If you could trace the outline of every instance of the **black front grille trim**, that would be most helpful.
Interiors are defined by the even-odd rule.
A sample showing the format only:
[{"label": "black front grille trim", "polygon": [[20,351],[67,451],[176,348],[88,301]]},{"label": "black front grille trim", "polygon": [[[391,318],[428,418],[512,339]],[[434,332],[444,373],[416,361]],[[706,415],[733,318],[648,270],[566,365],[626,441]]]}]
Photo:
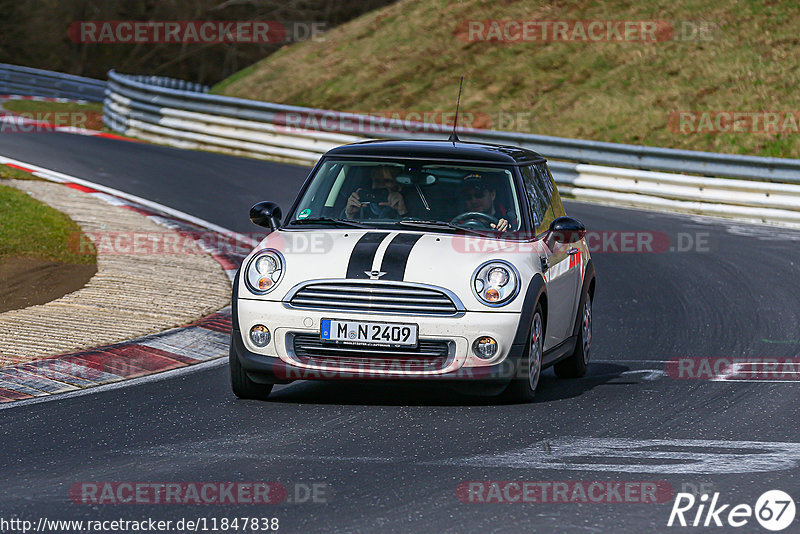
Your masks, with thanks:
[{"label": "black front grille trim", "polygon": [[289,333],[287,340],[287,347],[291,348],[290,355],[297,361],[304,364],[332,369],[341,368],[355,368],[378,372],[394,370],[411,371],[437,371],[445,368],[452,361],[454,346],[453,341],[433,340],[420,340],[417,348],[395,347],[382,347],[323,343],[317,334],[297,334]]}]

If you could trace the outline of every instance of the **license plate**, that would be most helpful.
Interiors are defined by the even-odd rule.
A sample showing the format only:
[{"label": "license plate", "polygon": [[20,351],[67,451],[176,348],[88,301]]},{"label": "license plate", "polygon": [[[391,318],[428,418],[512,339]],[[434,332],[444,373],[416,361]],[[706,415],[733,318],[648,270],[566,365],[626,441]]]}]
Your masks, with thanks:
[{"label": "license plate", "polygon": [[329,319],[321,319],[321,340],[325,341],[349,344],[416,347],[418,340],[418,324],[352,321]]}]

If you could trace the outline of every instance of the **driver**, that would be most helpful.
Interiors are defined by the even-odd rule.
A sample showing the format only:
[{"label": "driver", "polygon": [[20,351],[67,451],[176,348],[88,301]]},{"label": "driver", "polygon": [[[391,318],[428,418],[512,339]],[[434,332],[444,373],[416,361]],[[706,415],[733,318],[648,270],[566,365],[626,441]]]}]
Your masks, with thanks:
[{"label": "driver", "polygon": [[[400,169],[393,166],[382,165],[371,168],[371,190],[387,189],[388,193],[386,202],[380,202],[374,207],[370,204],[362,203],[359,194],[362,189],[360,188],[353,192],[348,199],[345,209],[345,216],[349,219],[355,219],[360,215],[375,218],[396,218],[405,216],[408,212],[401,191],[401,185],[395,180]],[[368,214],[362,212],[362,208],[370,208]]]},{"label": "driver", "polygon": [[496,197],[496,187],[488,180],[476,173],[472,173],[465,176],[461,189],[461,195],[467,211],[472,212],[479,212],[498,219],[498,223],[492,223],[491,227],[497,231],[504,232],[508,230],[510,226],[509,220],[514,220],[513,213],[509,213],[500,205],[496,205],[495,201]]}]

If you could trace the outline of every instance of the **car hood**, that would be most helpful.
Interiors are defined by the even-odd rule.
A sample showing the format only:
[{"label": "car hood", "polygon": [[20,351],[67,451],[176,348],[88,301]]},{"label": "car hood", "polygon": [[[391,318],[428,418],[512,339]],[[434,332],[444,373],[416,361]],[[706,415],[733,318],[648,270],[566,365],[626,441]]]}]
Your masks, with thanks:
[{"label": "car hood", "polygon": [[[471,278],[476,269],[486,261],[501,259],[510,262],[520,274],[521,292],[523,296],[528,282],[538,270],[538,249],[542,246],[539,242],[523,243],[479,236],[446,234],[433,232],[348,229],[332,230],[276,231],[267,236],[244,261],[245,268],[251,256],[264,249],[275,249],[284,256],[286,269],[282,280],[274,290],[263,296],[253,295],[240,283],[239,298],[270,300],[282,300],[295,285],[314,280],[349,279],[412,282],[445,288],[456,294],[468,310],[489,310],[471,292]],[[522,299],[518,297],[503,311],[514,311],[520,309]]]}]

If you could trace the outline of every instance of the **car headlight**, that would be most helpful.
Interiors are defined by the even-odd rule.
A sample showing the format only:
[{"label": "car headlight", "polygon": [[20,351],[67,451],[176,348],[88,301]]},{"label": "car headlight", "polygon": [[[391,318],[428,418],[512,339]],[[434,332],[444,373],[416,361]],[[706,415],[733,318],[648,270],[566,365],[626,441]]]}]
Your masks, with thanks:
[{"label": "car headlight", "polygon": [[259,295],[268,293],[277,286],[281,279],[285,270],[285,263],[281,254],[275,250],[267,249],[259,252],[254,256],[248,262],[245,274],[245,280],[247,288],[252,292]]},{"label": "car headlight", "polygon": [[475,295],[480,301],[489,306],[504,306],[513,300],[519,291],[519,275],[515,268],[510,263],[499,260],[493,260],[485,263],[478,267],[472,278],[472,288]]}]

